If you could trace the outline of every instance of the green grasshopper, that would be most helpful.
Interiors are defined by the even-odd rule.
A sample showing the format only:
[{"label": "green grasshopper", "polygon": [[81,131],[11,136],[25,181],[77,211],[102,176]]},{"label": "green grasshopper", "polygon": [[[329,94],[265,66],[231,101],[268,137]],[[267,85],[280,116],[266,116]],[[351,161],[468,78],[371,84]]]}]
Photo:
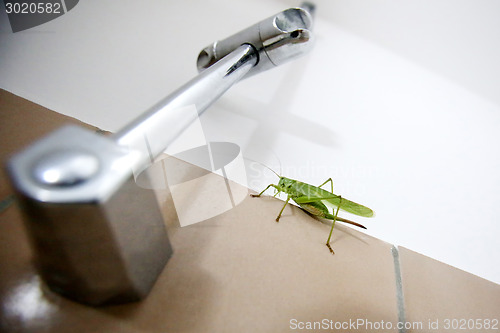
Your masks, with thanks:
[{"label": "green grasshopper", "polygon": [[[297,203],[300,207],[312,216],[332,220],[332,226],[326,244],[331,253],[334,254],[334,252],[330,245],[330,242],[334,226],[336,221],[347,223],[366,229],[363,225],[337,216],[340,209],[353,214],[364,217],[374,217],[374,212],[369,208],[364,206],[343,198],[339,195],[333,194],[333,182],[331,178],[327,180],[318,187],[292,179],[281,176],[272,170],[270,170],[279,177],[279,181],[277,185],[273,184],[268,185],[263,191],[256,195],[251,193],[250,197],[259,197],[272,186],[277,190],[275,196],[282,192],[287,193],[287,198],[283,207],[276,218],[277,223],[290,199]],[[330,181],[331,189],[331,193],[321,188]],[[331,214],[328,210],[327,206],[332,207],[335,213]]]}]

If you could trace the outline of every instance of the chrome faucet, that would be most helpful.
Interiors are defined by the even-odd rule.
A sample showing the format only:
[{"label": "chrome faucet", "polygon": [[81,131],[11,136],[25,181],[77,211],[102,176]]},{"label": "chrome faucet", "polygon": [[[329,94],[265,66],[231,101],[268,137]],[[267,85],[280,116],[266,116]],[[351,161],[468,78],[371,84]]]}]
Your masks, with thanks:
[{"label": "chrome faucet", "polygon": [[[173,252],[154,192],[138,187],[133,177],[146,168],[197,116],[203,112],[229,88],[241,79],[279,65],[303,54],[311,48],[312,4],[288,9],[258,23],[228,38],[214,43],[200,52],[197,61],[199,75],[146,111],[129,125],[110,137],[102,136],[77,126],[62,127],[13,156],[8,162],[7,167],[12,184],[15,190],[35,255],[35,262],[41,276],[51,289],[74,300],[91,305],[128,302],[141,299],[147,295]],[[197,112],[194,116],[185,112],[186,107],[195,105]]]}]

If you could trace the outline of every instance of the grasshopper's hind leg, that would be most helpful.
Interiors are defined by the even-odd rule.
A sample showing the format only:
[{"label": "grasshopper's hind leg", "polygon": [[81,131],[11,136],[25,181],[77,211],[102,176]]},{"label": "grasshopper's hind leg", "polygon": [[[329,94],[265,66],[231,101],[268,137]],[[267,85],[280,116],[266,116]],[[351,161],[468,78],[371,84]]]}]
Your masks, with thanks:
[{"label": "grasshopper's hind leg", "polygon": [[330,178],[325,181],[325,182],[318,186],[318,187],[322,188],[321,187],[324,185],[329,182],[330,182],[331,186],[331,193],[333,193],[333,182],[332,178]]},{"label": "grasshopper's hind leg", "polygon": [[333,231],[337,218],[338,214],[342,201],[342,197],[340,196],[339,195],[340,199],[339,204],[335,213],[328,239],[327,240],[326,245],[332,254],[334,254],[334,252],[330,245],[330,242]]}]

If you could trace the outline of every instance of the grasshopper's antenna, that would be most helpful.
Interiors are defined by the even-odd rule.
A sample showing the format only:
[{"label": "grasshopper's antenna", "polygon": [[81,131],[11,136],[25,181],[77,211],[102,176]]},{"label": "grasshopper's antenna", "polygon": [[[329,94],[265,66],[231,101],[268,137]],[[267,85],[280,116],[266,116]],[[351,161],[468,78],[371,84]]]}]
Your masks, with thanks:
[{"label": "grasshopper's antenna", "polygon": [[[277,174],[272,170],[270,171],[273,171],[277,176],[281,178],[281,176],[278,176],[283,174],[282,173],[282,165],[280,159],[279,159],[277,154],[271,149],[271,151],[276,158],[279,164],[279,170],[280,170],[279,174],[279,175]],[[270,169],[269,166],[268,168]]]},{"label": "grasshopper's antenna", "polygon": [[[279,178],[281,178],[281,176],[272,169],[266,165],[258,161],[253,160],[253,162],[257,163],[264,167],[268,169],[272,172]],[[280,168],[281,170],[281,166],[280,164]]]},{"label": "grasshopper's antenna", "polygon": [[280,177],[281,171],[281,165],[280,167],[280,174],[277,173],[273,170],[270,168],[266,166],[269,170],[270,170],[279,178],[281,178],[281,175]]},{"label": "grasshopper's antenna", "polygon": [[[279,178],[281,178],[281,176],[269,167],[259,162],[257,163],[259,163],[263,166],[270,170],[271,171]],[[281,166],[280,164],[280,168],[281,170]]]},{"label": "grasshopper's antenna", "polygon": [[274,173],[280,178],[281,178],[282,172],[282,165],[280,160],[278,156],[274,151],[275,150],[270,149],[271,153],[275,156],[279,164],[279,171],[280,169],[279,175],[274,171],[268,167],[264,165],[266,167],[272,171]]}]

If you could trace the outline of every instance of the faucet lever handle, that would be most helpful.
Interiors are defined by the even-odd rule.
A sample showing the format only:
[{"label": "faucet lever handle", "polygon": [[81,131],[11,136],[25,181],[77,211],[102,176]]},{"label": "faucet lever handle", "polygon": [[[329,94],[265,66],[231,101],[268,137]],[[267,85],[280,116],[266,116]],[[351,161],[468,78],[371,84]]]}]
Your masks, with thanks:
[{"label": "faucet lever handle", "polygon": [[311,49],[313,40],[312,25],[313,22],[312,15],[315,6],[309,3],[303,3],[302,8],[290,8],[257,23],[233,35],[222,40],[217,41],[206,47],[200,52],[197,61],[197,66],[200,73],[208,68],[243,44],[249,44],[255,49],[258,55],[258,63],[250,71],[246,76],[250,76],[280,65],[296,58],[304,54]]}]

